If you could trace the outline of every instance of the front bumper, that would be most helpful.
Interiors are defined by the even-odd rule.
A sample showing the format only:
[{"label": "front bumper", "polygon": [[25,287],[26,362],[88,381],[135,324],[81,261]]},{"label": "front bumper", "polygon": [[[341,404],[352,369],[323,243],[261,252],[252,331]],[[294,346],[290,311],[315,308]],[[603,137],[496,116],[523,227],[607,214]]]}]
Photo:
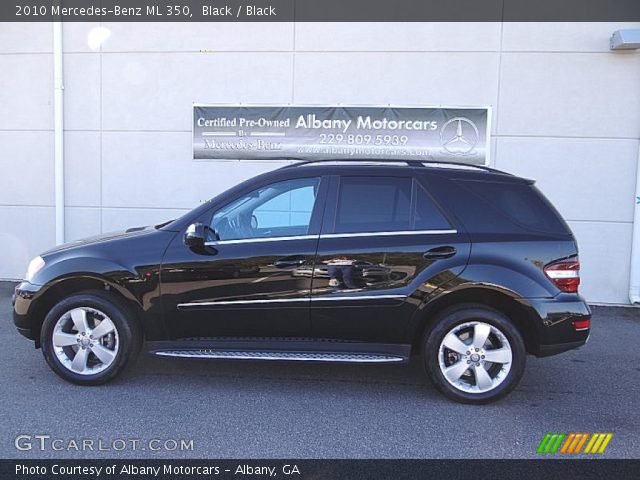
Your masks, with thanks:
[{"label": "front bumper", "polygon": [[541,357],[553,355],[582,346],[588,341],[591,329],[576,330],[573,323],[580,320],[591,320],[591,311],[588,305],[581,296],[574,294],[561,294],[551,299],[529,299],[530,304],[536,315],[541,321],[537,321],[537,342],[531,349],[534,354]]},{"label": "front bumper", "polygon": [[23,282],[16,287],[12,298],[13,314],[13,321],[19,333],[29,339],[36,340],[37,334],[34,323],[33,304],[33,300],[42,287],[34,285],[27,282]]}]

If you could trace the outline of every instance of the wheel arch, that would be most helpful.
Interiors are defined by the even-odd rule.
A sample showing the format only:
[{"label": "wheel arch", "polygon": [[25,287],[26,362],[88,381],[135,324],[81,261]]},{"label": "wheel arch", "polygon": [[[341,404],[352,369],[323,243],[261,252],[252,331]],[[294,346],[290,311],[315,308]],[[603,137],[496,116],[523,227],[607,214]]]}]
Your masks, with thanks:
[{"label": "wheel arch", "polygon": [[409,340],[412,345],[412,352],[416,353],[421,351],[421,340],[426,330],[432,327],[438,314],[449,307],[467,304],[471,306],[480,306],[492,308],[505,315],[511,320],[522,336],[527,353],[535,353],[538,339],[537,330],[536,315],[533,309],[526,301],[510,291],[499,287],[474,285],[445,293],[428,302],[416,312],[416,319],[413,323],[414,326]]},{"label": "wheel arch", "polygon": [[47,313],[61,300],[75,294],[94,291],[106,292],[122,303],[132,315],[140,334],[144,337],[143,318],[143,311],[142,307],[132,294],[120,285],[108,279],[91,275],[65,277],[54,281],[35,299],[30,315],[32,319],[32,331],[36,348],[40,348],[40,332]]}]

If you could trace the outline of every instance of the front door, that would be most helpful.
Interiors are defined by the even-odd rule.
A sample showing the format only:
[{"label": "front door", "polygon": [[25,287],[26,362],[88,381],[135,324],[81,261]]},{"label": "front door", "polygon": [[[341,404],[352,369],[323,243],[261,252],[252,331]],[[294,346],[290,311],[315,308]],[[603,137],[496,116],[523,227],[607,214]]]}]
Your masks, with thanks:
[{"label": "front door", "polygon": [[183,232],[176,237],[166,252],[161,273],[161,290],[171,338],[211,337],[308,336],[310,331],[309,312],[310,289],[321,219],[321,193],[324,188],[321,177],[288,179],[260,187],[210,211],[200,221],[210,227],[210,238],[204,251],[195,251],[184,245]]},{"label": "front door", "polygon": [[405,176],[350,176],[332,177],[315,264],[311,308],[312,334],[316,337],[387,343],[402,343],[409,322],[420,302],[420,295],[435,291],[440,285],[455,278],[466,265],[471,250],[467,235],[458,231],[435,204],[421,184],[409,174]]}]

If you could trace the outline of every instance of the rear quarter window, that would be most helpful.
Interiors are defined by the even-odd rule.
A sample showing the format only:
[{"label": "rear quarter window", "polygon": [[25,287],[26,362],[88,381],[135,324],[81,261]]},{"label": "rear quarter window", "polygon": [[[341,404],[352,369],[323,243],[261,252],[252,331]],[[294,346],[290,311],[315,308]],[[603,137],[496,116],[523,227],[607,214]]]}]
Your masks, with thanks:
[{"label": "rear quarter window", "polygon": [[568,227],[557,211],[534,185],[524,183],[459,180],[458,183],[463,186],[512,222],[528,230],[550,233],[570,234]]}]

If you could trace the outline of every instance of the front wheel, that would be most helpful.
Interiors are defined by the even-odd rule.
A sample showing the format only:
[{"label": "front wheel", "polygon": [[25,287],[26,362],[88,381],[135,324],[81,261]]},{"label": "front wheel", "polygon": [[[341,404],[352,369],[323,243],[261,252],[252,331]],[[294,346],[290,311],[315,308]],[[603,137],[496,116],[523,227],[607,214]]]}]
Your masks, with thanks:
[{"label": "front wheel", "polygon": [[44,321],[41,332],[41,343],[44,356],[51,369],[62,378],[73,383],[85,385],[95,385],[105,383],[118,375],[135,356],[139,345],[139,335],[127,308],[111,295],[97,291],[73,295],[62,300],[50,310]]},{"label": "front wheel", "polygon": [[423,357],[426,370],[434,385],[447,396],[459,402],[480,404],[492,402],[509,393],[517,384],[522,376],[526,360],[526,352],[522,337],[517,329],[508,318],[499,312],[483,306],[467,305],[444,310],[434,321],[434,327],[425,333],[423,341]]}]

